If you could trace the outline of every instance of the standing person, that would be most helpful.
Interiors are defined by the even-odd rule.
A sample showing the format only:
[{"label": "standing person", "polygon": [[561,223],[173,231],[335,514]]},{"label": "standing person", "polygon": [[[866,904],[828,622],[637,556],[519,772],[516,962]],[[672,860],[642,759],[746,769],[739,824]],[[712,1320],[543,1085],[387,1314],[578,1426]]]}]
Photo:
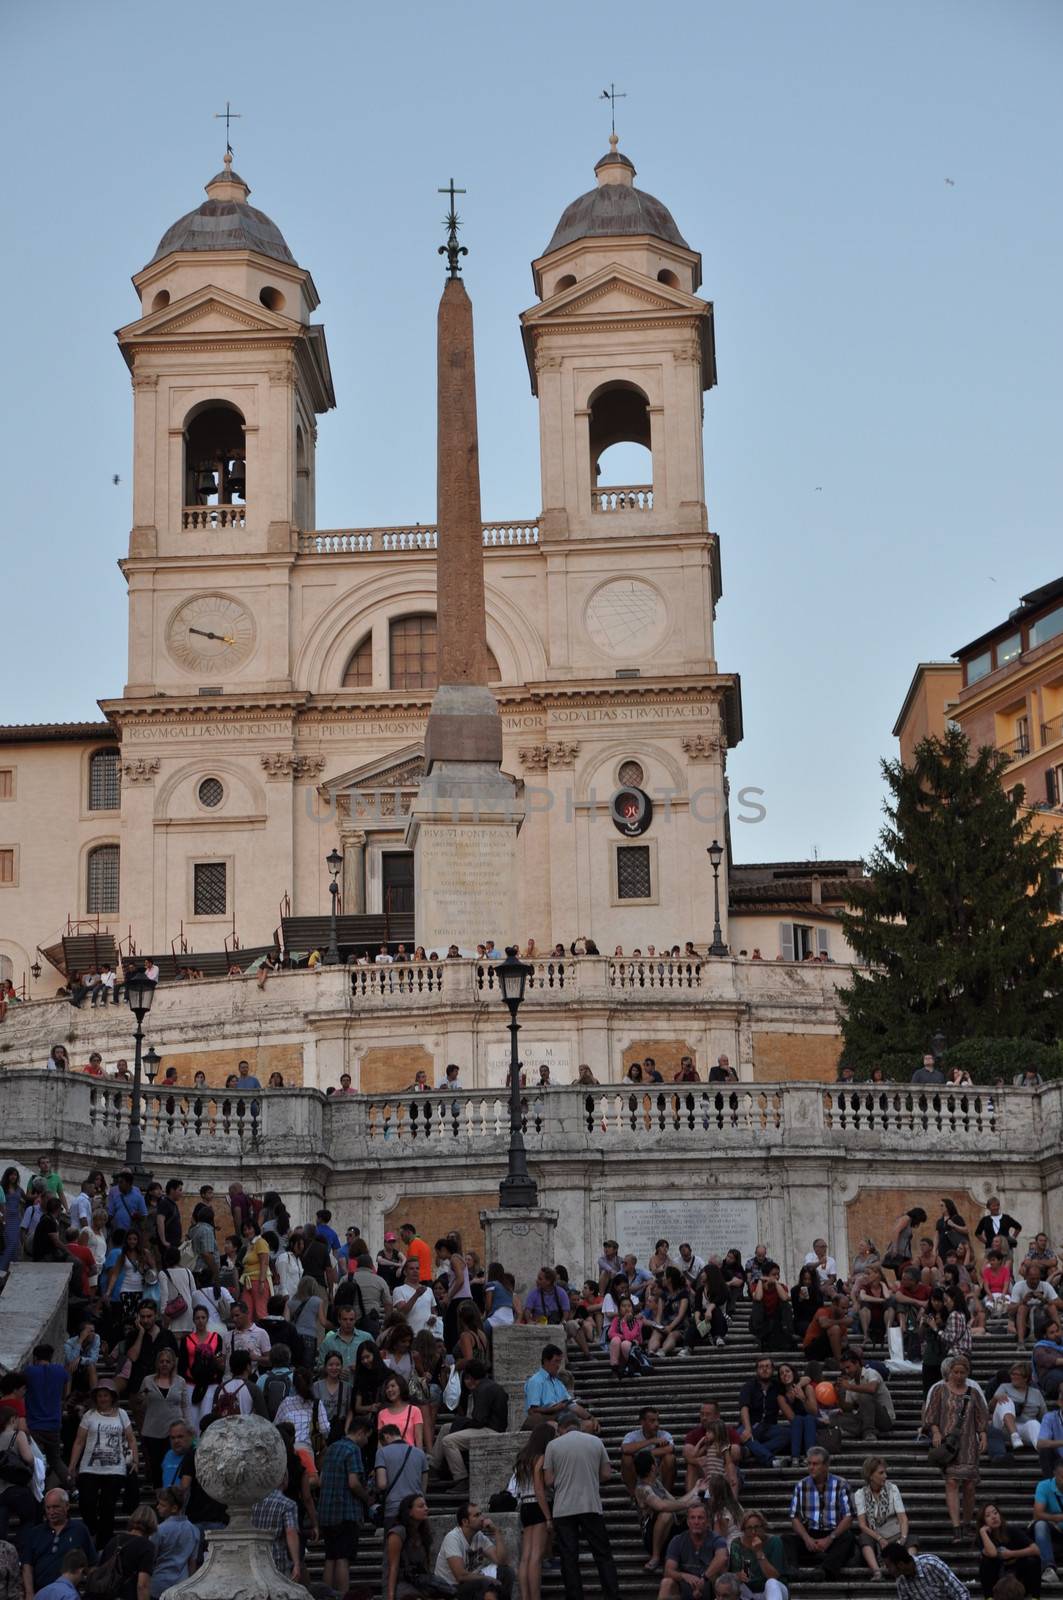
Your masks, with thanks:
[{"label": "standing person", "polygon": [[168,1448],[170,1429],[174,1422],[188,1422],[188,1387],[177,1371],[177,1358],[171,1349],[163,1347],[156,1351],[153,1374],[143,1380],[140,1391],[145,1406],[140,1428],[145,1459],[152,1485],[157,1488],[161,1485],[162,1462]]},{"label": "standing person", "polygon": [[141,1502],[130,1516],[127,1530],[112,1537],[100,1553],[101,1564],[113,1561],[115,1570],[113,1594],[117,1600],[150,1600],[151,1584],[155,1560],[154,1537],[158,1530],[157,1515],[151,1506]]},{"label": "standing person", "polygon": [[256,1225],[244,1255],[240,1279],[243,1301],[247,1305],[252,1321],[256,1323],[268,1315],[268,1301],[272,1292],[269,1244]]},{"label": "standing person", "polygon": [[946,1379],[932,1390],[924,1410],[923,1425],[932,1438],[931,1464],[937,1466],[944,1476],[946,1505],[953,1531],[952,1542],[956,1546],[967,1542],[973,1522],[977,1487],[979,1479],[978,1460],[987,1448],[988,1411],[981,1390],[967,1385],[972,1369],[967,1357],[958,1355],[951,1361]]},{"label": "standing person", "polygon": [[420,1282],[432,1282],[432,1253],[426,1241],[419,1237],[413,1222],[406,1222],[401,1225],[399,1232],[407,1260],[413,1259],[417,1264]]},{"label": "standing person", "polygon": [[186,1494],[179,1484],[159,1490],[157,1501],[158,1528],[152,1537],[155,1555],[150,1588],[152,1600],[157,1600],[165,1590],[181,1582],[190,1575],[198,1556],[200,1544],[200,1531],[185,1516]]},{"label": "standing person", "polygon": [[76,1477],[81,1511],[86,1524],[101,1548],[113,1535],[116,1510],[127,1480],[127,1456],[135,1473],[138,1469],[139,1459],[137,1440],[128,1414],[118,1406],[115,1384],[104,1378],[98,1382],[94,1392],[92,1408],[83,1414],[71,1452],[70,1475]]},{"label": "standing person", "polygon": [[16,1513],[21,1527],[30,1527],[40,1519],[33,1490],[35,1456],[23,1420],[5,1406],[0,1410],[0,1541],[7,1541],[11,1512]]},{"label": "standing person", "polygon": [[361,1524],[367,1515],[370,1501],[366,1487],[363,1451],[369,1435],[369,1425],[367,1419],[350,1416],[343,1436],[328,1446],[321,1465],[318,1515],[325,1551],[324,1582],[341,1596],[346,1595],[349,1584],[350,1563],[356,1558]]},{"label": "standing person", "polygon": [[402,1281],[404,1258],[398,1247],[397,1237],[394,1232],[389,1231],[384,1233],[384,1243],[376,1258],[376,1271],[388,1289],[392,1293]]},{"label": "standing person", "polygon": [[34,1348],[32,1361],[22,1374],[26,1387],[25,1412],[28,1431],[46,1459],[48,1467],[65,1487],[68,1482],[68,1474],[61,1454],[61,1437],[63,1404],[69,1392],[70,1379],[65,1365],[54,1361],[54,1347],[43,1342]]},{"label": "standing person", "polygon": [[64,1489],[51,1489],[45,1494],[43,1503],[44,1525],[26,1529],[22,1541],[22,1575],[26,1600],[33,1600],[33,1596],[43,1588],[59,1580],[65,1555],[75,1550],[83,1553],[91,1565],[97,1560],[97,1551],[90,1531],[83,1520],[69,1518],[69,1497]]},{"label": "standing person", "polygon": [[994,1242],[1000,1239],[1009,1258],[1017,1246],[1019,1234],[1023,1231],[1021,1223],[1002,1210],[1000,1199],[996,1195],[989,1197],[986,1203],[986,1212],[975,1227],[975,1237],[981,1241],[984,1251],[988,1254]]},{"label": "standing person", "polygon": [[821,1568],[829,1580],[835,1578],[851,1558],[854,1546],[852,1509],[847,1482],[830,1472],[829,1452],[815,1445],[806,1455],[810,1473],[796,1484],[791,1498],[790,1513],[793,1530],[798,1540],[798,1561],[801,1566]]},{"label": "standing person", "polygon": [[550,1424],[540,1423],[530,1431],[514,1465],[514,1474],[522,1534],[521,1538],[518,1583],[521,1600],[541,1600],[542,1564],[553,1528],[552,1512],[544,1477],[544,1458],[546,1447],[556,1435]]},{"label": "standing person", "polygon": [[545,1486],[554,1490],[553,1517],[566,1600],[581,1600],[584,1594],[579,1564],[580,1539],[585,1540],[592,1554],[605,1600],[620,1600],[620,1590],[601,1500],[600,1485],[613,1476],[607,1453],[599,1436],[580,1431],[580,1416],[570,1409],[562,1411],[557,1419],[557,1437],[550,1441],[544,1453],[543,1473]]},{"label": "standing person", "polygon": [[0,1200],[3,1206],[3,1241],[0,1250],[0,1273],[6,1273],[12,1261],[18,1257],[21,1220],[25,1197],[22,1190],[19,1169],[9,1165],[0,1179]]},{"label": "standing person", "polygon": [[416,1596],[431,1592],[431,1539],[428,1505],[422,1493],[406,1495],[398,1506],[396,1519],[389,1527],[385,1538],[383,1584],[383,1600],[415,1600]]}]

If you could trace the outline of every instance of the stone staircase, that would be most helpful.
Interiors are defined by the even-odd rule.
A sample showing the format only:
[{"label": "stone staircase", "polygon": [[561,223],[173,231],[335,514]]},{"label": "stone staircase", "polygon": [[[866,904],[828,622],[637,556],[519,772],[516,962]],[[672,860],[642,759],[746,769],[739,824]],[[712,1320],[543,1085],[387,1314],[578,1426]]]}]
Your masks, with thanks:
[{"label": "stone staircase", "polygon": [[[758,1350],[748,1332],[748,1305],[737,1308],[726,1348],[701,1350],[688,1359],[659,1360],[651,1374],[616,1385],[604,1354],[569,1358],[577,1394],[598,1416],[614,1468],[618,1469],[620,1439],[636,1422],[639,1408],[652,1403],[681,1450],[682,1436],[696,1424],[701,1400],[717,1398],[728,1421],[737,1422],[737,1393],[753,1368]],[[926,1447],[915,1443],[922,1403],[921,1377],[913,1373],[889,1380],[898,1416],[893,1432],[874,1445],[847,1440],[832,1459],[832,1467],[855,1489],[861,1484],[861,1463],[869,1453],[882,1454],[903,1495],[917,1549],[939,1554],[977,1594],[975,1548],[952,1548],[941,1475],[928,1465]],[[641,1541],[638,1518],[617,1471],[602,1493],[624,1600],[653,1600],[660,1580],[642,1569],[647,1556]],[[1025,1449],[982,1464],[978,1501],[993,1500],[1013,1524],[1023,1527],[1031,1518],[1034,1486],[1042,1475],[1033,1451]],[[773,1532],[789,1532],[789,1496],[803,1469],[744,1467],[743,1506],[763,1511]],[[869,1594],[894,1592],[889,1582],[874,1583],[858,1552],[839,1583],[823,1583],[808,1569],[789,1583],[792,1600],[865,1600]],[[997,1373],[1015,1357],[1016,1346],[1000,1324],[973,1342],[974,1378],[988,1390]],[[380,1574],[381,1542],[379,1535],[364,1539],[358,1561],[352,1569],[352,1583],[376,1584]],[[433,1513],[452,1513],[458,1499],[445,1483],[430,1482],[429,1498]],[[592,1561],[585,1556],[584,1584],[587,1598],[601,1595]],[[543,1598],[563,1593],[558,1572],[544,1573]],[[320,1554],[312,1548],[308,1555],[313,1576],[319,1575]],[[775,1360],[793,1359],[792,1353],[779,1351]],[[868,1355],[884,1358],[885,1351],[870,1348]]]}]

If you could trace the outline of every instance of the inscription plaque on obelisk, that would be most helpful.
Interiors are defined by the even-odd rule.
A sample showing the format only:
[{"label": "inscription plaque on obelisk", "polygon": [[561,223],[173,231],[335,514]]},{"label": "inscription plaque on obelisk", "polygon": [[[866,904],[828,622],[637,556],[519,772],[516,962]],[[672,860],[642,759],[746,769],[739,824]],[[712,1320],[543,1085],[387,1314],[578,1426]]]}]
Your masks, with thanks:
[{"label": "inscription plaque on obelisk", "polygon": [[452,943],[471,955],[477,943],[491,937],[502,947],[512,932],[516,894],[516,836],[524,817],[514,780],[501,772],[502,728],[497,703],[488,685],[485,589],[479,478],[472,306],[461,279],[454,195],[452,184],[447,244],[448,272],[437,316],[437,617],[439,678],[425,735],[425,776],[411,810],[406,837],[415,857],[415,938],[419,944],[442,955]]}]

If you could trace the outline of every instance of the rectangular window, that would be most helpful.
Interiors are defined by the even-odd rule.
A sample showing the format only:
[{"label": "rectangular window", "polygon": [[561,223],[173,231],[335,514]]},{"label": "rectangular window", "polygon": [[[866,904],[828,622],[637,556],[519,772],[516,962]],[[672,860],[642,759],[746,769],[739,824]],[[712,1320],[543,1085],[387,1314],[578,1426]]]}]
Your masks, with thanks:
[{"label": "rectangular window", "polygon": [[1019,657],[1022,651],[1022,640],[1021,633],[1017,632],[996,645],[996,658],[997,666],[1000,667]]},{"label": "rectangular window", "polygon": [[0,768],[0,801],[15,799],[15,772],[13,768]]},{"label": "rectangular window", "polygon": [[11,847],[0,848],[0,885],[13,885],[15,881],[15,849]]},{"label": "rectangular window", "polygon": [[970,685],[987,675],[992,669],[992,656],[991,651],[986,651],[966,663],[966,683]]},{"label": "rectangular window", "polygon": [[1033,648],[1063,633],[1063,607],[1059,607],[1034,623],[1030,629],[1030,647]]},{"label": "rectangular window", "polygon": [[817,953],[815,939],[816,930],[810,926],[798,924],[787,925],[790,931],[789,954],[785,953],[787,941],[784,940],[784,959],[790,959],[796,961],[801,961]]},{"label": "rectangular window", "polygon": [[193,914],[197,916],[224,916],[227,908],[227,868],[225,862],[201,862],[194,864],[193,873],[194,877]]},{"label": "rectangular window", "polygon": [[617,900],[649,900],[652,896],[652,879],[649,846],[621,846],[616,851]]}]

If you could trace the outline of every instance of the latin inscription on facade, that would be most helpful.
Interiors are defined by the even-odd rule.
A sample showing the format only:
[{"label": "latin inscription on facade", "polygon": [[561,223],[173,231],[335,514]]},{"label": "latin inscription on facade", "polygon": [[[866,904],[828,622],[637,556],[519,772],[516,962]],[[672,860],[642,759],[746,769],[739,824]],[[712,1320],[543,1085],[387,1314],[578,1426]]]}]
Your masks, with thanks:
[{"label": "latin inscription on facade", "polygon": [[689,1242],[695,1253],[706,1259],[713,1253],[722,1255],[733,1246],[741,1250],[744,1261],[752,1255],[757,1239],[757,1204],[755,1200],[712,1197],[700,1200],[661,1201],[652,1199],[615,1202],[614,1232],[623,1252],[634,1252],[643,1266],[652,1254],[657,1238],[669,1240],[671,1256],[677,1257],[679,1243]]}]

